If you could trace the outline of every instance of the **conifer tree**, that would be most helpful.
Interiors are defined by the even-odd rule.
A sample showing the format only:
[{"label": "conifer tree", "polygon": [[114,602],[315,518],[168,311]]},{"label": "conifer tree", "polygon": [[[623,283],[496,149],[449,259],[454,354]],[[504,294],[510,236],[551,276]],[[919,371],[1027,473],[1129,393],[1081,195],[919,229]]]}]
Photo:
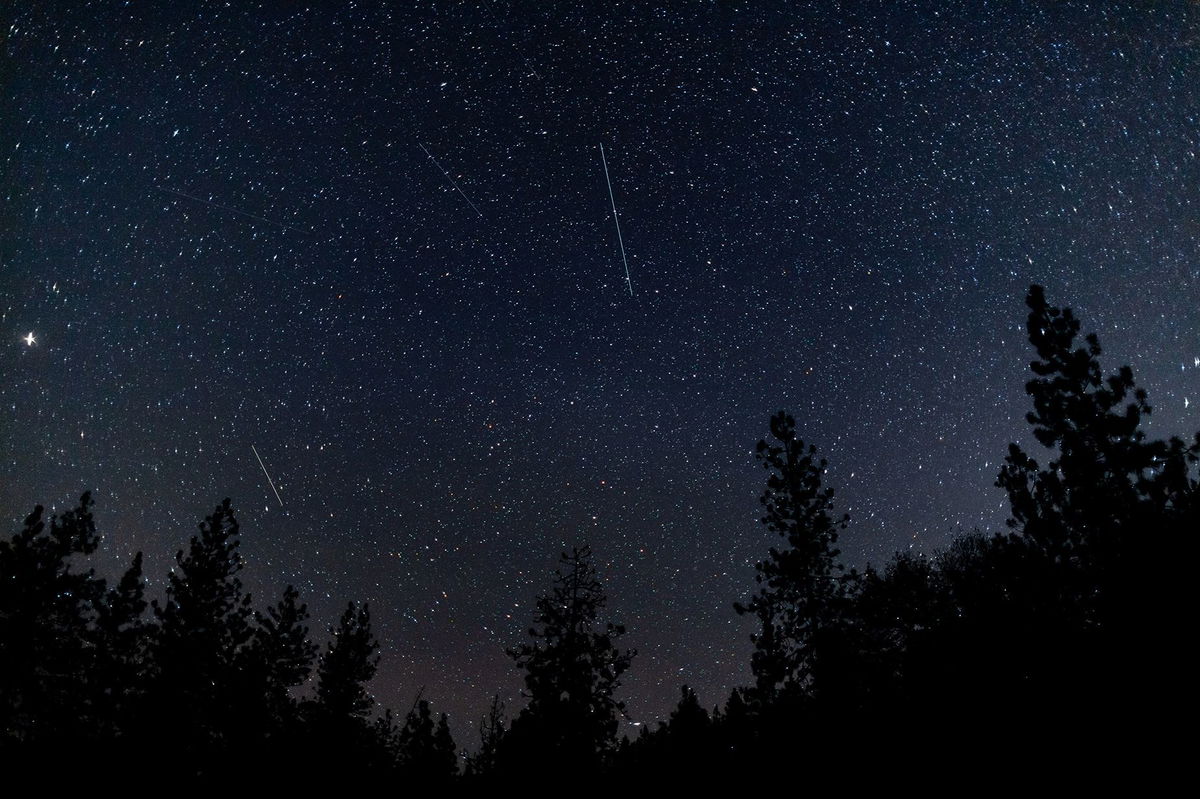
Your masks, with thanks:
[{"label": "conifer tree", "polygon": [[365,785],[391,774],[396,766],[395,724],[389,713],[372,723],[368,718],[376,703],[368,690],[368,684],[375,675],[379,664],[378,645],[371,627],[369,605],[349,602],[336,627],[331,628],[331,638],[318,660],[315,696],[301,708],[308,732],[305,744],[310,757],[330,758],[344,764],[345,782]]},{"label": "conifer tree", "polygon": [[[200,534],[192,537],[187,550],[176,553],[176,567],[168,576],[165,604],[152,603],[159,625],[155,656],[159,672],[155,687],[158,712],[169,716],[187,748],[206,749],[224,747],[237,722],[239,689],[244,682],[242,651],[252,637],[250,596],[245,593],[238,575],[243,566],[238,540],[239,526],[228,498],[199,526]],[[211,770],[202,762],[199,771]]]},{"label": "conifer tree", "polygon": [[[664,728],[666,746],[663,755],[664,760],[672,762],[680,769],[687,767],[695,775],[707,773],[712,766],[711,757],[713,753],[712,736],[712,722],[707,711],[702,707],[694,691],[689,686],[683,685],[678,705],[672,711]],[[697,759],[705,761],[698,764]]]},{"label": "conifer tree", "polygon": [[435,780],[439,781],[456,776],[458,772],[458,754],[454,740],[451,733],[447,713],[440,714],[435,736],[430,770]]},{"label": "conifer tree", "polygon": [[366,686],[376,673],[379,661],[378,644],[371,629],[369,605],[365,603],[360,606],[351,601],[342,615],[336,628],[331,630],[332,638],[320,660],[317,677],[316,708],[322,718],[335,722],[361,721],[367,717],[375,703]]},{"label": "conifer tree", "polygon": [[[1012,514],[1008,524],[1057,569],[1062,584],[1069,585],[1082,616],[1110,615],[1112,607],[1136,599],[1119,583],[1148,565],[1133,562],[1151,552],[1144,537],[1152,530],[1177,530],[1179,519],[1195,519],[1196,499],[1200,494],[1191,470],[1200,455],[1200,433],[1190,446],[1178,438],[1148,441],[1141,423],[1151,412],[1144,389],[1137,388],[1128,365],[1104,379],[1099,362],[1101,347],[1094,333],[1085,337],[1085,346],[1075,346],[1080,324],[1071,311],[1048,305],[1043,288],[1034,284],[1027,295],[1029,337],[1039,358],[1030,365],[1036,377],[1025,386],[1035,408],[1026,416],[1039,443],[1051,450],[1051,460],[1043,467],[1017,444],[1012,444],[997,483],[1008,492]],[[1159,539],[1157,545],[1183,544]]]},{"label": "conifer tree", "polygon": [[523,671],[529,703],[514,722],[502,750],[514,761],[541,760],[540,766],[554,771],[587,773],[598,768],[615,748],[619,716],[624,715],[624,704],[613,696],[635,653],[618,649],[616,641],[626,631],[622,625],[599,621],[607,599],[591,562],[591,551],[587,546],[574,548],[571,554],[563,553],[552,589],[537,599],[535,625],[527,631],[533,640],[509,650],[509,654]]},{"label": "conifer tree", "polygon": [[457,755],[454,742],[450,734],[447,715],[443,713],[435,725],[429,702],[420,698],[408,715],[397,739],[400,765],[403,775],[408,779],[420,785],[427,785],[447,782],[457,774]]},{"label": "conifer tree", "polygon": [[1034,285],[1027,296],[1029,337],[1040,358],[1030,365],[1036,376],[1026,387],[1035,408],[1026,415],[1040,444],[1055,450],[1055,457],[1044,470],[1016,444],[1012,444],[998,483],[1009,492],[1013,513],[1010,523],[1058,562],[1079,558],[1082,545],[1112,525],[1119,525],[1136,511],[1139,479],[1154,466],[1154,448],[1146,446],[1144,433],[1139,428],[1142,417],[1150,413],[1144,390],[1135,389],[1131,370],[1126,366],[1104,381],[1098,358],[1102,350],[1094,333],[1086,337],[1086,347],[1074,346],[1080,325],[1069,308],[1061,310],[1047,305],[1042,287]]},{"label": "conifer tree", "polygon": [[758,591],[747,604],[735,603],[737,613],[756,615],[761,629],[753,638],[752,669],[756,679],[755,701],[769,703],[783,691],[794,692],[808,690],[820,638],[833,626],[844,585],[835,544],[849,517],[832,516],[833,489],[821,489],[826,460],[816,458],[816,450],[796,437],[794,418],[781,411],[769,421],[773,444],[760,439],[755,456],[769,473],[766,489],[759,500],[766,510],[761,522],[785,540],[786,548],[770,548],[768,557],[756,564]]},{"label": "conifer tree", "polygon": [[94,694],[98,713],[108,737],[117,737],[133,726],[151,669],[149,649],[153,630],[151,623],[143,616],[149,605],[145,598],[145,584],[142,574],[142,553],[138,552],[115,588],[108,590],[96,608],[96,654]]},{"label": "conifer tree", "polygon": [[495,694],[484,717],[480,719],[479,728],[480,743],[478,751],[467,759],[467,775],[476,777],[491,775],[496,771],[498,754],[503,744],[506,733],[505,707],[498,694]]},{"label": "conifer tree", "polygon": [[731,692],[723,709],[718,706],[713,713],[713,723],[714,739],[722,755],[736,762],[757,746],[756,736],[750,706],[746,699],[747,689],[735,688]]},{"label": "conifer tree", "polygon": [[[1027,660],[1036,660],[1046,693],[1071,684],[1077,714],[1099,714],[1096,697],[1109,693],[1113,684],[1141,685],[1146,692],[1175,682],[1164,677],[1181,658],[1176,633],[1186,601],[1180,581],[1164,576],[1156,561],[1160,553],[1188,551],[1200,521],[1200,484],[1194,470],[1200,455],[1200,433],[1190,444],[1175,436],[1166,440],[1148,440],[1142,424],[1152,411],[1145,391],[1137,387],[1128,365],[1105,378],[1099,362],[1101,346],[1093,333],[1077,344],[1080,324],[1070,309],[1049,306],[1042,286],[1032,285],[1027,295],[1029,339],[1037,354],[1026,389],[1034,408],[1026,415],[1037,441],[1050,451],[1045,466],[1013,443],[996,483],[1008,493],[1011,509],[1010,527],[1016,531],[1001,552],[1020,567],[1006,569],[1005,599],[1013,597],[1027,620],[1019,634],[1025,644],[1035,629],[1041,642]],[[1156,702],[1136,701],[1127,693],[1101,716],[1116,720],[1124,713],[1143,713]]]},{"label": "conifer tree", "polygon": [[681,698],[675,709],[671,712],[667,726],[672,736],[679,740],[694,741],[702,738],[711,723],[708,713],[700,704],[695,692],[688,686],[684,685],[681,690]]},{"label": "conifer tree", "polygon": [[96,605],[103,597],[104,583],[91,572],[74,570],[73,558],[94,553],[99,541],[91,512],[92,498],[85,492],[76,508],[52,519],[47,531],[40,505],[25,520],[22,530],[10,540],[0,541],[0,735],[10,742],[34,742],[80,735],[94,729],[96,708],[89,706],[88,697],[93,694],[95,656],[93,638]]},{"label": "conifer tree", "polygon": [[399,747],[399,737],[400,729],[397,724],[395,715],[390,708],[385,708],[383,713],[375,718],[370,735],[371,747],[381,760],[378,766],[379,770],[393,772],[398,768],[400,760]]},{"label": "conifer tree", "polygon": [[278,604],[268,608],[266,614],[255,612],[255,624],[248,655],[249,667],[256,675],[253,690],[262,704],[268,728],[278,731],[295,718],[295,704],[290,694],[291,689],[303,684],[311,673],[319,647],[308,638],[309,628],[305,623],[309,616],[307,606],[299,601],[299,592],[289,584]]}]

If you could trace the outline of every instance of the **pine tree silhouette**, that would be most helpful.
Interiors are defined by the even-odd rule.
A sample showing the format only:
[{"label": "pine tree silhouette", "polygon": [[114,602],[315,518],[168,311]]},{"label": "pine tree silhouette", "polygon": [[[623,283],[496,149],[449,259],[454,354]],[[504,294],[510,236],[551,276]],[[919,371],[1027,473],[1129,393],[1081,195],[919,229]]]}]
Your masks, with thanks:
[{"label": "pine tree silhouette", "polygon": [[760,622],[760,630],[753,638],[752,669],[756,679],[755,699],[759,703],[770,703],[783,691],[794,693],[808,690],[816,657],[818,641],[834,623],[843,589],[835,545],[839,530],[847,523],[848,517],[835,518],[832,514],[833,489],[821,489],[826,460],[817,460],[815,447],[807,446],[795,434],[795,420],[782,411],[769,421],[774,444],[759,440],[755,456],[769,473],[766,489],[760,500],[766,511],[761,522],[788,542],[785,549],[770,548],[768,558],[756,564],[758,591],[747,604],[734,604],[738,614],[754,614]]},{"label": "pine tree silhouette", "polygon": [[[1077,346],[1080,324],[1070,310],[1048,305],[1043,288],[1034,284],[1027,294],[1029,340],[1038,354],[1031,366],[1035,376],[1026,386],[1034,407],[1027,417],[1037,441],[1052,452],[1045,467],[1013,443],[996,484],[1007,491],[1011,508],[1010,527],[1018,534],[1006,543],[1013,566],[1006,573],[1019,580],[1009,591],[1029,620],[1022,631],[1024,641],[1038,641],[1035,685],[1057,692],[1059,703],[1069,702],[1081,718],[1098,713],[1095,700],[1117,681],[1149,687],[1171,683],[1148,664],[1179,662],[1162,649],[1176,639],[1171,628],[1184,600],[1169,580],[1160,579],[1155,561],[1161,552],[1185,552],[1200,523],[1197,513],[1200,488],[1193,469],[1200,455],[1200,433],[1190,445],[1178,438],[1149,440],[1141,426],[1151,411],[1145,391],[1136,387],[1131,368],[1125,365],[1105,379],[1099,361],[1101,346],[1093,333]],[[1139,703],[1109,706],[1108,718],[1140,712]],[[1069,698],[1062,696],[1060,685],[1070,685]]]},{"label": "pine tree silhouette", "polygon": [[160,717],[152,726],[177,731],[184,756],[199,775],[214,775],[224,770],[226,762],[219,753],[228,747],[238,725],[240,688],[244,681],[242,651],[252,637],[250,596],[244,592],[239,574],[244,565],[238,549],[239,526],[228,498],[199,526],[200,534],[192,537],[187,550],[176,553],[176,567],[168,576],[165,604],[151,603],[159,624],[154,654],[159,673],[154,688],[153,704]]},{"label": "pine tree silhouette", "polygon": [[153,627],[144,615],[148,607],[142,570],[142,552],[137,552],[132,563],[115,588],[109,590],[97,605],[95,638],[96,644],[96,660],[94,676],[94,693],[98,716],[102,721],[104,735],[111,740],[136,730],[136,719],[145,696],[145,683],[153,668],[150,659]]},{"label": "pine tree silhouette", "polygon": [[733,689],[723,709],[717,708],[713,715],[713,727],[717,746],[723,760],[739,766],[745,764],[758,747],[757,734],[751,713],[750,704],[746,699],[746,689]]},{"label": "pine tree silhouette", "polygon": [[587,546],[574,548],[570,555],[563,552],[552,590],[537,599],[535,625],[528,630],[533,640],[509,650],[509,654],[523,671],[529,702],[514,722],[501,749],[506,770],[533,766],[555,773],[595,773],[614,750],[619,717],[624,714],[624,704],[613,696],[635,653],[619,650],[615,642],[626,631],[622,625],[598,620],[607,600],[591,561],[592,553]]},{"label": "pine tree silhouette", "polygon": [[1039,358],[1030,365],[1036,376],[1026,386],[1035,408],[1026,416],[1039,443],[1053,451],[1053,459],[1043,468],[1017,445],[1012,444],[997,483],[1008,492],[1013,515],[1008,524],[1058,565],[1104,571],[1121,567],[1140,545],[1137,537],[1143,524],[1168,524],[1171,518],[1194,513],[1198,485],[1190,470],[1200,456],[1200,433],[1191,446],[1176,437],[1166,441],[1148,441],[1140,425],[1151,412],[1144,389],[1136,388],[1131,369],[1126,365],[1105,380],[1099,363],[1100,345],[1095,334],[1087,335],[1085,348],[1074,345],[1080,327],[1071,310],[1048,306],[1042,287],[1033,285],[1027,297],[1029,337]]},{"label": "pine tree silhouette", "polygon": [[505,717],[505,706],[499,694],[495,694],[485,715],[480,719],[479,728],[480,742],[478,751],[467,758],[466,776],[478,778],[493,775],[497,768],[497,758],[507,732]]},{"label": "pine tree silhouette", "polygon": [[370,626],[369,606],[365,603],[360,607],[351,601],[340,619],[338,626],[330,631],[333,636],[320,660],[316,693],[316,706],[321,716],[333,720],[360,720],[366,718],[375,703],[367,688],[367,684],[375,675],[379,664],[378,645]]},{"label": "pine tree silhouette", "polygon": [[[668,767],[676,769],[682,774],[686,768],[694,774],[708,774],[716,754],[712,742],[712,722],[707,712],[701,705],[693,690],[684,684],[681,689],[680,701],[670,715],[664,729],[666,745],[662,757]],[[703,762],[697,762],[697,758],[703,758]]]},{"label": "pine tree silhouette", "polygon": [[92,498],[85,492],[76,508],[52,519],[47,531],[40,505],[25,520],[22,530],[10,540],[0,542],[0,724],[1,744],[30,743],[79,738],[97,730],[96,709],[88,699],[94,699],[95,657],[93,636],[97,604],[103,600],[104,583],[90,571],[75,571],[72,559],[93,553],[99,542],[91,512]]},{"label": "pine tree silhouette", "polygon": [[397,739],[401,773],[408,781],[424,786],[448,783],[457,773],[457,754],[454,742],[450,734],[447,715],[442,714],[435,726],[429,702],[420,698],[408,715]]},{"label": "pine tree silhouette", "polygon": [[268,608],[266,614],[255,611],[252,635],[243,657],[245,675],[243,717],[250,746],[283,744],[287,736],[294,732],[299,720],[298,706],[290,692],[307,681],[312,671],[318,648],[308,637],[309,630],[305,622],[308,618],[307,606],[299,601],[298,591],[289,584],[278,604]]},{"label": "pine tree silhouette", "polygon": [[376,703],[366,687],[375,675],[379,665],[378,644],[371,627],[369,605],[350,602],[335,627],[330,630],[332,636],[318,662],[315,696],[301,708],[307,723],[308,737],[305,750],[311,758],[329,758],[343,764],[336,775],[329,775],[331,787],[367,786],[393,773],[396,765],[393,739],[394,723],[391,713],[385,713],[382,721],[371,722],[369,716]]},{"label": "pine tree silhouette", "polygon": [[[756,687],[736,690],[710,716],[687,685],[666,723],[642,726],[636,741],[615,741],[624,705],[614,697],[634,654],[617,647],[625,628],[601,619],[607,600],[586,546],[563,554],[552,588],[538,599],[530,639],[507,652],[523,672],[527,705],[507,730],[498,694],[480,726],[481,745],[467,772],[481,782],[536,777],[567,786],[584,779],[675,780],[675,787],[711,786],[715,775],[788,773],[799,751],[813,764],[805,784],[819,787],[841,757],[874,762],[937,751],[963,771],[1019,742],[1022,762],[1131,757],[1141,740],[1160,746],[1156,714],[1182,705],[1187,581],[1164,570],[1162,558],[1188,552],[1200,522],[1200,438],[1151,440],[1143,428],[1151,407],[1127,366],[1104,378],[1096,336],[1077,341],[1080,326],[1070,310],[1050,306],[1039,286],[1027,294],[1034,377],[1027,385],[1034,436],[1049,452],[1043,465],[1014,444],[997,479],[1012,505],[1009,534],[964,536],[933,557],[902,553],[859,576],[838,566],[837,535],[848,519],[833,515],[832,491],[821,486],[826,463],[796,437],[794,420],[783,412],[771,418],[771,440],[758,443],[757,458],[768,472],[762,523],[786,541],[757,565],[757,594],[736,609],[759,620],[752,658]],[[271,779],[276,789],[377,787],[392,779],[444,791],[457,774],[458,758],[446,714],[437,717],[420,694],[401,725],[390,710],[372,719],[375,702],[367,689],[380,664],[368,606],[349,602],[317,663],[314,695],[298,704],[293,693],[310,679],[318,648],[309,638],[307,609],[292,585],[263,613],[254,612],[240,580],[239,527],[226,499],[176,556],[163,599],[148,619],[141,553],[111,589],[82,563],[100,543],[86,493],[76,508],[47,522],[39,505],[12,539],[0,540],[0,756],[8,769],[45,775],[67,763],[82,771],[141,758],[143,771],[217,785],[247,774]],[[314,777],[292,762],[335,764]]]}]

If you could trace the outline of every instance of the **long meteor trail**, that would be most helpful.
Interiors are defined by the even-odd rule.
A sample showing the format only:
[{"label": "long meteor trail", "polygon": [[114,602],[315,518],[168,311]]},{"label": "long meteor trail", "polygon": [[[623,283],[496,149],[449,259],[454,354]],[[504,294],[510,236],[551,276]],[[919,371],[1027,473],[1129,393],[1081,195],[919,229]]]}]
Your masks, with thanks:
[{"label": "long meteor trail", "polygon": [[622,237],[619,221],[605,155],[602,141],[600,147],[606,180],[610,197],[618,239],[626,276],[627,286],[630,296],[633,296],[630,274]]},{"label": "long meteor trail", "polygon": [[262,460],[253,444],[252,445],[252,449],[261,468],[281,507],[283,507],[283,502],[268,473]]},{"label": "long meteor trail", "polygon": [[242,216],[298,233],[307,234],[308,232],[277,221],[206,199],[170,188],[159,186],[153,187],[160,191],[173,194],[193,201],[201,203]]},{"label": "long meteor trail", "polygon": [[476,206],[451,177],[442,167],[422,143],[418,142],[418,145],[425,153],[451,184],[482,219],[484,216],[477,206]]}]

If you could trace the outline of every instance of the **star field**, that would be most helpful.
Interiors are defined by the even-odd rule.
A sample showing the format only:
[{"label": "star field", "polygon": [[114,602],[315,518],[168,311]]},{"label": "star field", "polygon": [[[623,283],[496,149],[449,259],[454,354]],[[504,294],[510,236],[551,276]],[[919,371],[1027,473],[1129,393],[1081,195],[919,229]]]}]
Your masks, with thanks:
[{"label": "star field", "polygon": [[[0,245],[0,495],[11,530],[37,502],[63,510],[86,488],[96,495],[101,569],[113,573],[141,549],[154,593],[199,519],[229,495],[242,523],[246,583],[260,606],[294,582],[312,611],[318,639],[349,599],[369,600],[384,656],[375,696],[404,709],[420,687],[466,745],[493,692],[518,705],[519,677],[503,650],[520,640],[562,548],[589,541],[635,657],[621,694],[638,721],[665,715],[686,681],[709,707],[749,679],[749,625],[731,607],[753,589],[753,564],[774,542],[757,520],[764,475],[751,456],[772,412],[786,408],[829,462],[828,481],[852,523],[840,542],[847,564],[880,563],[900,548],[932,552],[962,532],[1002,530],[1008,505],[994,482],[1009,440],[1027,443],[1025,289],[1036,281],[1100,336],[1108,369],[1129,362],[1155,409],[1149,428],[1158,436],[1200,430],[1200,13],[1196,3],[920,3],[410,4],[345,3],[23,4],[7,9],[0,129],[4,199]],[[629,292],[599,148],[603,144],[628,261]]]}]

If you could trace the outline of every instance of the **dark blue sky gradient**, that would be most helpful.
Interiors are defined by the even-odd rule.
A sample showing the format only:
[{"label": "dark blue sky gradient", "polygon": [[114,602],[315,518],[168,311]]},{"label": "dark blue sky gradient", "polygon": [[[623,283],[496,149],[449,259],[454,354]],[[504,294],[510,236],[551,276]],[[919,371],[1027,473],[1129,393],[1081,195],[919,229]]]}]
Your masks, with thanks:
[{"label": "dark blue sky gradient", "polygon": [[[1200,6],[1194,3],[642,3],[78,3],[9,6],[0,112],[3,206],[0,246],[0,501],[11,527],[38,501],[61,510],[91,488],[104,538],[99,566],[112,573],[140,548],[157,592],[177,550],[221,497],[232,496],[243,524],[246,583],[263,605],[293,581],[310,604],[319,638],[348,599],[369,599],[385,654],[375,694],[403,710],[421,686],[466,745],[493,691],[518,704],[519,676],[502,651],[519,640],[562,547],[591,542],[616,614],[639,651],[622,692],[636,720],[665,714],[685,681],[711,706],[748,677],[749,627],[731,608],[753,588],[753,564],[774,541],[756,520],[764,475],[751,456],[772,412],[785,407],[830,462],[828,482],[853,520],[841,543],[848,564],[880,563],[899,548],[932,552],[962,531],[1002,529],[1008,508],[994,481],[1009,440],[1026,441],[1024,290],[1036,281],[1100,335],[1109,369],[1130,362],[1155,407],[1152,430],[1163,435],[1200,429]],[[598,145],[604,142],[635,294],[628,296]],[[257,447],[284,501],[281,509],[250,448]],[[422,149],[422,144],[479,210],[475,212]]]}]

